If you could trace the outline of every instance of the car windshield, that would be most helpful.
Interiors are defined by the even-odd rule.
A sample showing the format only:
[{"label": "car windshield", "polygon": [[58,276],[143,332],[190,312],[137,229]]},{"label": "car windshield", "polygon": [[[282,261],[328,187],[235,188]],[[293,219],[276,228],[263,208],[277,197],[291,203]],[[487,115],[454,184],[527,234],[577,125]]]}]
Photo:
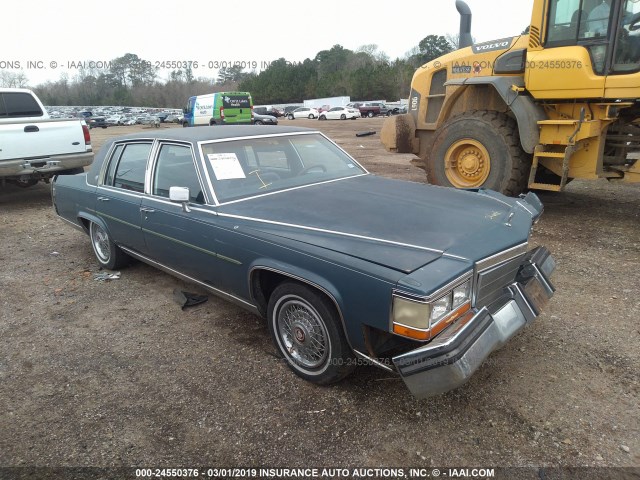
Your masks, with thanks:
[{"label": "car windshield", "polygon": [[206,143],[202,144],[202,151],[217,200],[222,203],[269,193],[280,190],[305,186],[321,182],[342,179],[368,173],[347,154],[321,134],[314,133],[245,139]]}]

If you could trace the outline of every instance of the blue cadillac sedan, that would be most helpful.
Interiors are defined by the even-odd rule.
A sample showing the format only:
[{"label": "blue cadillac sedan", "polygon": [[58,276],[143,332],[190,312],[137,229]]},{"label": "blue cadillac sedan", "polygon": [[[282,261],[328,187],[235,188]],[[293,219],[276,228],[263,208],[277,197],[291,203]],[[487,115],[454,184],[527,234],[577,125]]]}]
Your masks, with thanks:
[{"label": "blue cadillac sedan", "polygon": [[113,139],[103,147],[86,174],[56,177],[52,186],[54,210],[64,220],[87,233],[98,263],[106,269],[119,269],[135,258],[196,284],[265,318],[277,350],[295,374],[318,385],[340,381],[362,361],[400,375],[412,393],[419,398],[438,394],[462,385],[491,353],[538,316],[555,290],[549,278],[556,265],[545,247],[528,248],[529,234],[543,207],[534,194],[512,199],[489,190],[465,191],[376,177],[323,134],[311,129],[285,127],[229,126],[142,133]]}]

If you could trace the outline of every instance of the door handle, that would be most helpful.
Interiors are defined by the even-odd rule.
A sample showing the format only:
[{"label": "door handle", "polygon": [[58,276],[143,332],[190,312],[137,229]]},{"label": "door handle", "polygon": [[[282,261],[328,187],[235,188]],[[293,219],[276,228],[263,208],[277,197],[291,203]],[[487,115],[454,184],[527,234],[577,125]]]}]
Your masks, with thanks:
[{"label": "door handle", "polygon": [[97,200],[100,201],[109,201],[109,198],[107,197],[97,197]]},{"label": "door handle", "polygon": [[156,211],[153,209],[145,207],[142,207],[141,206],[140,211],[147,213],[153,213]]},{"label": "door handle", "polygon": [[24,126],[24,132],[26,133],[37,132],[39,131],[39,127],[35,125]]}]

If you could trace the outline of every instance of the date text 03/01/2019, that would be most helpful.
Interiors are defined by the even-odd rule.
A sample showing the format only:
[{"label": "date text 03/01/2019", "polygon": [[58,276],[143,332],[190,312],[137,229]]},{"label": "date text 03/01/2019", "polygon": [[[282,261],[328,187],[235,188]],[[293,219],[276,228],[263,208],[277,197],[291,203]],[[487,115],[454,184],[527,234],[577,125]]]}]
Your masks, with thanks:
[{"label": "date text 03/01/2019", "polygon": [[341,478],[345,479],[358,478],[378,479],[397,478],[436,478],[440,477],[461,478],[495,478],[495,468],[463,468],[457,469],[419,468],[355,468],[351,469],[345,468],[310,468],[204,468],[156,469],[144,468],[135,470],[136,478],[192,477],[215,478],[272,478],[276,479],[291,478]]}]

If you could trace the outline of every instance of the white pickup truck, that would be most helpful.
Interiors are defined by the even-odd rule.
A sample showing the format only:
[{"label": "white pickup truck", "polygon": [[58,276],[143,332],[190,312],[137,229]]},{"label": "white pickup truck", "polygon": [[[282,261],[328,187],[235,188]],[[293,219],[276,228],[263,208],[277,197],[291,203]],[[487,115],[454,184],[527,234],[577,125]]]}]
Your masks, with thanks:
[{"label": "white pickup truck", "polygon": [[89,128],[83,119],[51,119],[40,101],[34,93],[28,89],[8,88],[0,88],[0,187],[8,182],[27,187],[35,184],[40,180],[48,182],[52,176],[60,174],[74,174],[83,172],[84,167],[92,163],[94,155],[92,149]]}]

